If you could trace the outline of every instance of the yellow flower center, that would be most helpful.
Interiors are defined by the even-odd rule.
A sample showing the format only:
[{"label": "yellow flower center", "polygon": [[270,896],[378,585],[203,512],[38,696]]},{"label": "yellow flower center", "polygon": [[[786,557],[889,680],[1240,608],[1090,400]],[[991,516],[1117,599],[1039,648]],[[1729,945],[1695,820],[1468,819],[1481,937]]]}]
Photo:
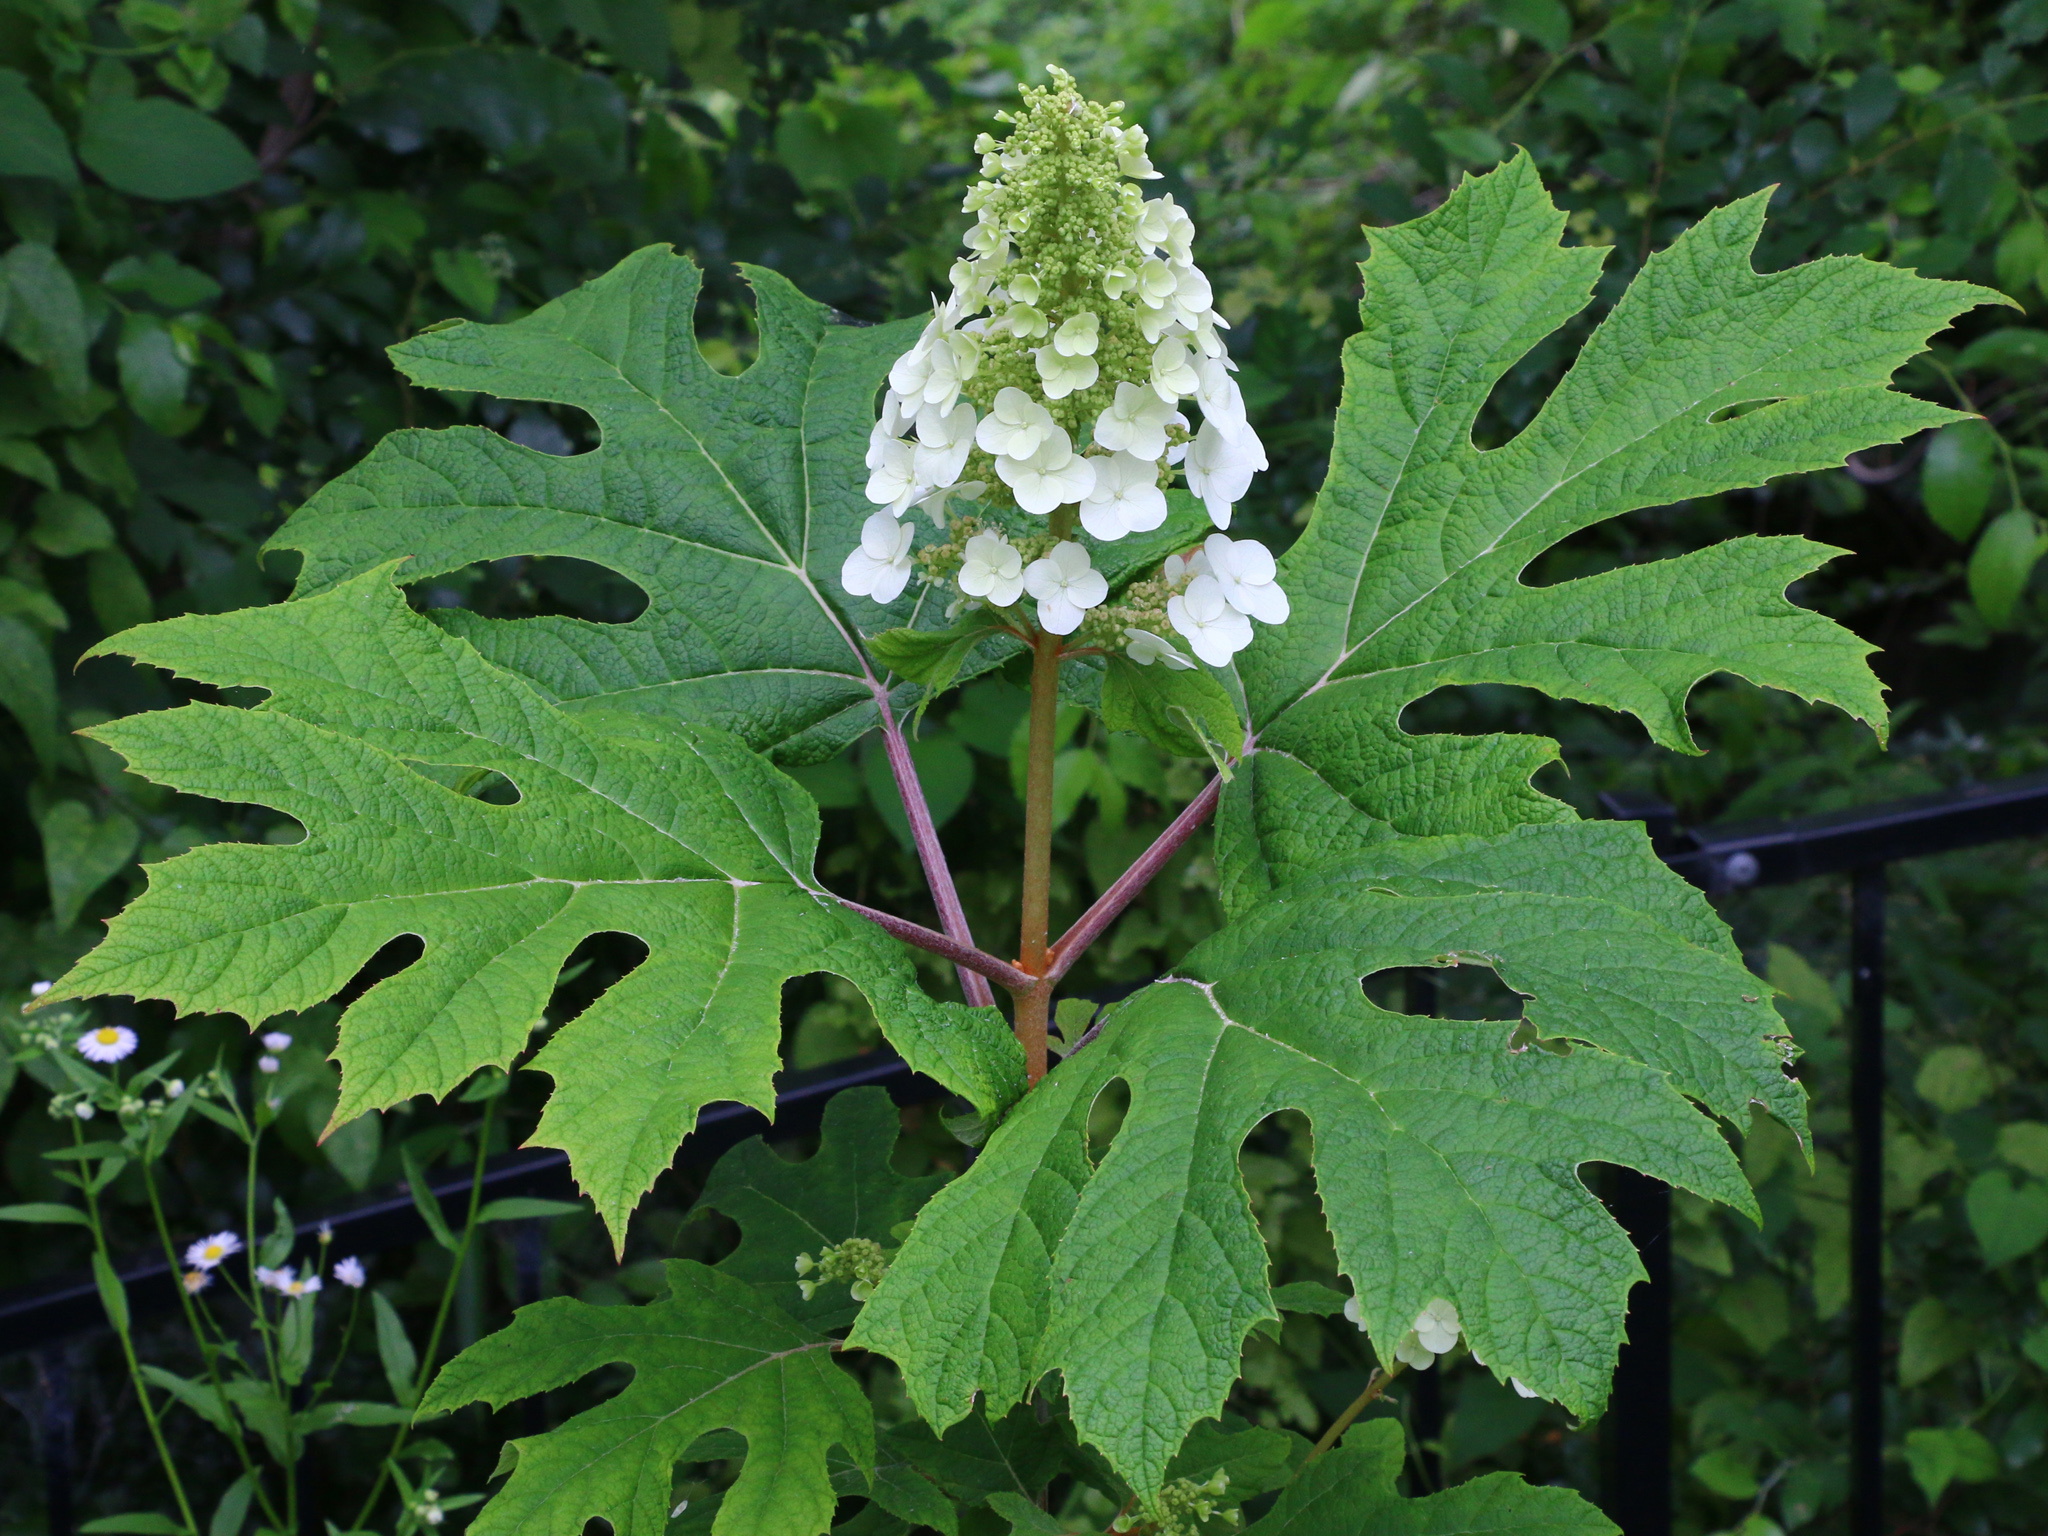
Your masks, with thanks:
[{"label": "yellow flower center", "polygon": [[111,1027],[104,1027],[94,1032],[94,1038],[100,1045],[110,1047],[119,1043],[119,1032],[117,1028]]}]

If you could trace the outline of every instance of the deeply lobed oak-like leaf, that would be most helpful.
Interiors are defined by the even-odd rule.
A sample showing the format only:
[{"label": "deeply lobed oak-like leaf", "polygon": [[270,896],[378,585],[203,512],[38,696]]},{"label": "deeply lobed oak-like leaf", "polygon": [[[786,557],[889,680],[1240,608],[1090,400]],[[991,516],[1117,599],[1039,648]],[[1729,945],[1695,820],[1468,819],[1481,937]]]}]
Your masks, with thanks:
[{"label": "deeply lobed oak-like leaf", "polygon": [[[1266,1279],[1267,1256],[1236,1167],[1242,1141],[1266,1115],[1300,1109],[1314,1123],[1316,1178],[1338,1257],[1383,1360],[1431,1299],[1449,1298],[1486,1363],[1588,1416],[1604,1401],[1630,1285],[1643,1275],[1631,1244],[1576,1177],[1589,1160],[1623,1164],[1753,1213],[1753,1196],[1718,1129],[1633,1048],[1667,1030],[1715,1062],[1714,1042],[1762,1043],[1772,1013],[1697,894],[1661,868],[1634,888],[1584,887],[1583,871],[1631,851],[1632,830],[1599,824],[1424,846],[1391,843],[1300,882],[1190,953],[1181,979],[1154,984],[1114,1010],[1097,1041],[1057,1068],[1012,1114],[967,1173],[934,1196],[850,1338],[897,1359],[918,1410],[938,1427],[962,1417],[979,1392],[994,1413],[1060,1370],[1078,1430],[1150,1501],[1189,1426],[1221,1411],[1251,1327],[1276,1315]],[[1432,1020],[1387,1013],[1366,998],[1359,979],[1387,968],[1450,963],[1487,963],[1520,994],[1537,1032],[1589,1041],[1566,1055],[1532,1048],[1511,1022]],[[1100,1167],[1089,1164],[1086,1127],[1097,1096],[1117,1079],[1129,1085],[1131,1106]]]},{"label": "deeply lobed oak-like leaf", "polygon": [[[443,1095],[483,1063],[508,1066],[526,1049],[569,952],[594,932],[632,932],[649,945],[646,961],[551,1038],[530,1063],[557,1083],[534,1142],[561,1147],[615,1235],[709,1101],[736,1100],[773,1112],[782,982],[810,971],[833,970],[862,988],[905,1059],[994,1112],[1022,1090],[1022,1056],[998,1015],[925,996],[898,945],[840,907],[812,878],[819,814],[804,792],[723,730],[618,712],[571,714],[409,609],[385,567],[300,602],[133,628],[105,647],[216,686],[265,688],[270,697],[253,710],[204,704],[130,717],[94,731],[141,775],[191,793],[267,805],[299,820],[307,836],[295,846],[212,844],[150,869],[150,886],[49,997],[126,993],[259,1020],[331,997],[390,939],[412,933],[425,944],[420,960],[369,989],[343,1013],[336,1056],[344,1070],[336,1123],[416,1094]],[[490,804],[448,786],[479,773],[500,773],[520,794],[517,805]]]},{"label": "deeply lobed oak-like leaf", "polygon": [[744,1283],[685,1260],[665,1264],[669,1295],[645,1307],[599,1306],[560,1297],[521,1309],[509,1326],[472,1346],[442,1369],[420,1407],[425,1415],[446,1412],[476,1401],[499,1407],[532,1393],[557,1388],[615,1362],[633,1366],[633,1380],[624,1390],[545,1435],[511,1442],[516,1459],[511,1477],[473,1526],[480,1536],[580,1536],[590,1518],[605,1519],[620,1536],[652,1536],[667,1527],[672,1467],[701,1436],[729,1428],[745,1438],[744,1465],[711,1526],[715,1536],[820,1536],[829,1526],[837,1500],[827,1462],[833,1446],[844,1447],[865,1485],[875,1469],[873,1412],[858,1383],[831,1360],[832,1340],[800,1325]]},{"label": "deeply lobed oak-like leaf", "polygon": [[1862,642],[1782,594],[1836,551],[1795,537],[1741,538],[1682,557],[1533,589],[1521,577],[1538,555],[1576,531],[1619,514],[1840,464],[1849,453],[1958,418],[1958,414],[1887,388],[1892,372],[1962,311],[2001,295],[1849,256],[1764,275],[1749,264],[1769,196],[1763,191],[1710,214],[1647,263],[1527,429],[1496,450],[1476,449],[1470,432],[1493,385],[1535,344],[1587,305],[1606,250],[1559,245],[1564,223],[1525,152],[1493,173],[1468,180],[1428,217],[1371,233],[1360,334],[1349,340],[1330,471],[1305,532],[1279,564],[1293,616],[1236,659],[1258,747],[1219,807],[1219,859],[1226,901],[1238,908],[1320,860],[1387,836],[1487,832],[1573,816],[1528,781],[1558,750],[1546,737],[1410,735],[1399,724],[1405,706],[1446,685],[1511,683],[1633,714],[1661,746],[1696,751],[1683,711],[1690,690],[1717,671],[1836,705],[1882,729],[1886,712]]}]

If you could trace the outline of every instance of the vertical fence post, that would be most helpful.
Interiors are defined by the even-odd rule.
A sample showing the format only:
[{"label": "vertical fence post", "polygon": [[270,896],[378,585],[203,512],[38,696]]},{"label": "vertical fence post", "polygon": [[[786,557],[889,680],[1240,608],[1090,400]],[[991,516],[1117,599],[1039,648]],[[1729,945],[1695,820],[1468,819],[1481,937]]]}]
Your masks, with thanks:
[{"label": "vertical fence post", "polygon": [[47,1528],[49,1536],[73,1536],[75,1521],[73,1498],[73,1444],[74,1410],[70,1367],[64,1344],[37,1350],[34,1356],[41,1406],[40,1423],[41,1457],[44,1475]]},{"label": "vertical fence post", "polygon": [[[513,1235],[514,1262],[518,1291],[516,1305],[521,1308],[537,1303],[541,1298],[542,1269],[544,1257],[544,1235],[542,1221],[536,1217],[516,1222]],[[523,1400],[520,1409],[523,1435],[530,1437],[544,1433],[549,1429],[547,1395],[537,1392]]]},{"label": "vertical fence post", "polygon": [[1855,870],[1852,881],[1851,946],[1852,1000],[1851,1104],[1852,1164],[1850,1263],[1852,1309],[1851,1536],[1880,1536],[1883,1526],[1884,1470],[1883,1348],[1884,1342],[1884,1212],[1883,1208],[1886,874],[1881,864]]},{"label": "vertical fence post", "polygon": [[[1433,1447],[1441,1442],[1445,1420],[1442,1386],[1443,1371],[1433,1369],[1409,1373],[1405,1395],[1409,1400],[1409,1428],[1418,1445],[1421,1480],[1430,1492],[1444,1487],[1440,1453]],[[1434,1017],[1438,1010],[1438,989],[1435,974],[1427,968],[1409,968],[1404,977],[1404,1011],[1413,1016]]]},{"label": "vertical fence post", "polygon": [[1630,1290],[1625,1333],[1605,1419],[1606,1511],[1626,1536],[1669,1536],[1673,1518],[1672,1406],[1671,1201],[1668,1185],[1627,1167],[1612,1167],[1607,1180],[1607,1207],[1633,1241],[1648,1278]]},{"label": "vertical fence post", "polygon": [[[1614,1166],[1604,1180],[1607,1207],[1635,1245],[1647,1279],[1630,1290],[1627,1305],[1626,1332],[1601,1433],[1605,1511],[1626,1536],[1669,1536],[1673,1521],[1672,1403],[1671,1202],[1669,1186],[1632,1169]],[[1663,801],[1608,792],[1600,796],[1603,807],[1613,819],[1639,821],[1659,854],[1667,854],[1678,832],[1676,811]]]}]

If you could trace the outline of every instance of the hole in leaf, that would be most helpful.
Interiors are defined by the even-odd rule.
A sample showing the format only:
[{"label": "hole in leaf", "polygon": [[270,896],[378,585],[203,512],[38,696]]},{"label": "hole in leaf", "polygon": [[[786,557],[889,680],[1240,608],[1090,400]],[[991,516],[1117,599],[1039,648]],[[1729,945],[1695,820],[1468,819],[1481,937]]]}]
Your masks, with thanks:
[{"label": "hole in leaf", "polygon": [[515,783],[499,772],[458,764],[440,764],[406,760],[404,765],[413,772],[458,794],[499,806],[511,807],[520,803],[524,797]]},{"label": "hole in leaf", "polygon": [[543,1018],[536,1026],[536,1036],[545,1028],[555,1028],[577,1017],[613,986],[632,973],[645,961],[650,951],[645,941],[633,934],[613,931],[590,934],[566,956]]},{"label": "hole in leaf", "polygon": [[1576,358],[1592,329],[1592,320],[1582,315],[1538,342],[1497,380],[1477,413],[1469,437],[1474,447],[1486,451],[1505,445],[1529,425]]},{"label": "hole in leaf", "polygon": [[1088,1154],[1092,1166],[1099,1167],[1124,1122],[1130,1106],[1131,1096],[1128,1082],[1120,1077],[1104,1085],[1091,1107],[1088,1119]]},{"label": "hole in leaf", "polygon": [[[1491,967],[1475,961],[1452,965],[1392,968],[1367,975],[1363,984],[1368,999],[1392,1013],[1470,1021],[1483,1020],[1516,1021],[1522,1017],[1525,999],[1501,981]],[[1433,992],[1434,1011],[1430,1011]]]},{"label": "hole in leaf", "polygon": [[599,446],[601,435],[593,418],[576,407],[558,404],[538,404],[479,395],[476,408],[481,422],[516,444],[554,456],[567,456],[590,451]]},{"label": "hole in leaf", "polygon": [[345,1009],[378,983],[408,968],[424,954],[425,946],[422,937],[412,934],[404,934],[394,937],[377,950],[332,1001]]},{"label": "hole in leaf", "polygon": [[606,624],[627,624],[638,618],[649,605],[648,593],[636,582],[602,565],[572,557],[516,556],[480,562],[408,586],[407,597],[415,611],[460,607],[484,617],[499,619],[559,616]]},{"label": "hole in leaf", "polygon": [[1784,397],[1769,397],[1758,399],[1738,402],[1715,410],[1709,417],[1710,424],[1717,424],[1733,420],[1757,410],[1780,402]]}]

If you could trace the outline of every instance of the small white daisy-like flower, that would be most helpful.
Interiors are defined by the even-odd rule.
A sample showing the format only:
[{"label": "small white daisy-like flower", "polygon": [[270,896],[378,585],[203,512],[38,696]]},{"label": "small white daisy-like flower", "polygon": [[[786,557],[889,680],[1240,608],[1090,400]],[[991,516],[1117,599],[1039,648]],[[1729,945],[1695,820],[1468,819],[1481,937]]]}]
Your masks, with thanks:
[{"label": "small white daisy-like flower", "polygon": [[32,983],[29,989],[31,997],[40,998],[52,990],[54,983],[49,980],[39,980]]},{"label": "small white daisy-like flower", "polygon": [[184,1256],[186,1265],[201,1270],[210,1270],[243,1249],[241,1239],[232,1231],[224,1230],[193,1242],[188,1247]]},{"label": "small white daisy-like flower", "polygon": [[317,1241],[323,1245],[331,1243],[333,1236],[332,1226],[330,1222],[322,1220],[316,1231]]},{"label": "small white daisy-like flower", "polygon": [[274,1290],[282,1291],[291,1278],[290,1271],[258,1265],[253,1271],[255,1279],[260,1286]]},{"label": "small white daisy-like flower", "polygon": [[282,1275],[278,1289],[285,1295],[296,1298],[317,1293],[323,1288],[323,1282],[317,1275],[301,1276]]},{"label": "small white daisy-like flower", "polygon": [[196,1295],[205,1289],[212,1283],[213,1277],[209,1268],[193,1268],[185,1271],[180,1278],[181,1284],[186,1293]]},{"label": "small white daisy-like flower", "polygon": [[78,1120],[87,1121],[93,1119],[97,1111],[95,1105],[88,1099],[81,1099],[73,1106],[73,1113]]},{"label": "small white daisy-like flower", "polygon": [[842,565],[841,585],[850,595],[865,597],[883,605],[894,600],[906,587],[912,571],[913,525],[899,522],[886,510],[872,514],[863,525],[861,540]]},{"label": "small white daisy-like flower", "polygon": [[333,1278],[339,1283],[352,1289],[362,1289],[366,1280],[366,1272],[359,1258],[351,1256],[337,1261],[333,1267]]},{"label": "small white daisy-like flower", "polygon": [[273,1053],[281,1053],[288,1049],[294,1040],[291,1034],[280,1031],[269,1031],[262,1035],[261,1042],[267,1051]]},{"label": "small white daisy-like flower", "polygon": [[120,1061],[133,1053],[137,1047],[138,1039],[134,1031],[123,1026],[104,1026],[81,1035],[76,1042],[77,1051],[87,1059],[96,1063],[108,1064]]},{"label": "small white daisy-like flower", "polygon": [[1087,610],[1103,603],[1109,594],[1106,579],[1092,567],[1086,549],[1074,541],[1064,541],[1056,545],[1047,557],[1033,562],[1024,571],[1025,588],[1038,603],[1039,623],[1048,633],[1062,635],[1071,633],[1080,626]]},{"label": "small white daisy-like flower", "polygon": [[281,1063],[278,1057],[268,1054],[264,1054],[258,1057],[256,1065],[258,1070],[265,1074],[277,1074],[281,1069]]},{"label": "small white daisy-like flower", "polygon": [[983,598],[994,607],[1008,607],[1015,604],[1023,594],[1022,564],[1020,552],[997,531],[981,531],[969,538],[963,550],[963,563],[957,578],[960,591],[970,596]]}]

